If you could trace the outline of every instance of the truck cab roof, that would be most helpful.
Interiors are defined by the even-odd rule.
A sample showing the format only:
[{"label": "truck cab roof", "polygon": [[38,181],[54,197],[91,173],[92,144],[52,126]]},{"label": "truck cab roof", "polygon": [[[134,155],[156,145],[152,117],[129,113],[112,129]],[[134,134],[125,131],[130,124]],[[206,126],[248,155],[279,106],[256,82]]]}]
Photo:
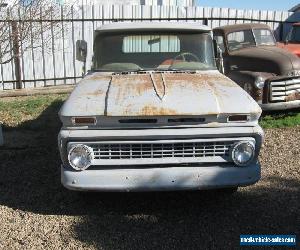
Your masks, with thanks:
[{"label": "truck cab roof", "polygon": [[155,30],[160,31],[171,31],[190,32],[203,33],[203,32],[207,33],[211,31],[211,30],[208,26],[202,25],[203,24],[192,22],[194,23],[184,22],[150,22],[115,22],[113,23],[107,24],[100,26],[97,30],[96,28],[96,32],[103,32],[103,33],[107,32],[112,33],[110,32],[131,31],[151,31]]},{"label": "truck cab roof", "polygon": [[243,24],[239,24],[227,25],[216,28],[213,29],[214,33],[222,33],[227,34],[233,32],[241,31],[244,30],[261,29],[269,29],[270,31],[270,27],[266,24],[258,23],[245,23]]}]

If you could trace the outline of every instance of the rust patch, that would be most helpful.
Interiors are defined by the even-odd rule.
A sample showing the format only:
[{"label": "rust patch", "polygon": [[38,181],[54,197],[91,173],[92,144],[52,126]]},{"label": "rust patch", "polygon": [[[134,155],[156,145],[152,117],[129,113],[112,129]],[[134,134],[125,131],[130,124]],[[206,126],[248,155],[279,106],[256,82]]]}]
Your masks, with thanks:
[{"label": "rust patch", "polygon": [[118,99],[116,100],[121,102],[124,98],[126,96],[131,95],[135,96],[139,96],[143,94],[147,91],[153,89],[153,84],[152,86],[151,81],[148,75],[127,75],[125,76],[121,75],[119,76],[115,76],[113,77],[112,86],[117,88],[118,92],[116,98]]},{"label": "rust patch", "polygon": [[173,74],[171,73],[165,73],[167,83],[170,81],[185,81],[195,86],[196,87],[202,87],[204,82],[208,82],[213,84],[216,83],[223,86],[231,87],[235,87],[234,83],[223,75],[216,75],[218,76],[208,74],[194,73],[196,74],[178,73]]},{"label": "rust patch", "polygon": [[287,101],[291,101],[300,100],[300,92],[295,92],[289,95],[284,99]]},{"label": "rust patch", "polygon": [[[154,101],[155,97],[152,95],[157,95],[163,103],[163,98],[164,94],[168,97],[168,92],[172,95],[180,95],[180,89],[184,90],[187,89],[193,92],[199,92],[203,89],[210,88],[214,95],[225,95],[218,87],[224,85],[233,87],[237,86],[232,81],[222,75],[218,76],[207,74],[195,73],[191,74],[185,73],[152,73],[152,80],[149,73],[145,74],[119,75],[113,76],[111,84],[110,95],[110,99],[113,100],[113,107],[117,106],[114,112],[107,113],[108,117],[113,113],[117,113],[123,116],[131,115],[136,116],[148,116],[187,115],[191,115],[194,113],[178,113],[178,110],[174,107],[170,105],[163,107],[154,104],[159,100]],[[140,102],[138,109],[131,106],[135,97],[142,97],[145,95],[147,102],[143,102],[142,99],[136,99]],[[170,93],[175,89],[176,89],[176,93]],[[163,74],[164,80],[162,77]]]},{"label": "rust patch", "polygon": [[176,110],[164,108],[159,108],[154,106],[148,105],[149,106],[144,106],[139,113],[139,115],[149,116],[153,115],[152,116],[156,115],[160,116],[169,115],[178,115],[178,112]]},{"label": "rust patch", "polygon": [[[175,115],[179,115],[179,113],[172,109],[165,108],[161,108],[149,105],[145,106],[140,110],[136,112],[133,112],[132,110],[132,106],[134,105],[128,105],[128,106],[124,108],[122,112],[122,116],[160,116]],[[112,113],[108,113],[107,116],[113,116],[113,114]],[[183,114],[186,115],[190,115],[188,114]]]},{"label": "rust patch", "polygon": [[196,74],[178,73],[153,73],[152,75],[154,82],[152,82],[150,74],[146,74],[140,75],[136,74],[132,75],[117,75],[113,77],[112,83],[112,87],[117,88],[116,100],[120,105],[123,99],[128,96],[142,96],[145,92],[154,90],[160,98],[168,94],[168,90],[172,89],[172,86],[176,85],[180,85],[184,88],[188,87],[196,90],[199,88],[204,88],[206,87],[205,83],[207,83],[213,88],[217,89],[217,85],[221,85],[226,86],[235,87],[234,83],[233,83],[228,79],[223,76],[216,76],[204,74],[194,73]]},{"label": "rust patch", "polygon": [[[223,91],[221,92],[223,93],[219,93],[222,91],[218,88],[217,88],[216,84],[209,81],[206,81],[208,82],[204,82],[212,89],[213,93],[217,96],[221,96],[219,97],[224,96],[225,96],[229,97],[229,95]],[[221,101],[223,99],[221,98],[217,100]]]}]

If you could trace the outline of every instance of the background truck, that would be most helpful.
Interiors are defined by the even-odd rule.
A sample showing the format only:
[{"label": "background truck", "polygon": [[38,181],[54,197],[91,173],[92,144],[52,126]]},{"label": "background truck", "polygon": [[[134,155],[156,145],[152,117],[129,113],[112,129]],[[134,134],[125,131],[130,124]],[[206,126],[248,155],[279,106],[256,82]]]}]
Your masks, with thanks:
[{"label": "background truck", "polygon": [[285,41],[283,42],[278,43],[278,46],[287,50],[293,53],[299,57],[300,57],[300,23],[294,23],[290,31],[287,36]]},{"label": "background truck", "polygon": [[229,25],[213,29],[214,38],[222,50],[223,55],[225,75],[236,82],[250,94],[259,104],[263,110],[281,110],[293,108],[300,108],[300,61],[298,57],[288,51],[278,47],[272,32],[268,25],[253,23],[245,24]]}]

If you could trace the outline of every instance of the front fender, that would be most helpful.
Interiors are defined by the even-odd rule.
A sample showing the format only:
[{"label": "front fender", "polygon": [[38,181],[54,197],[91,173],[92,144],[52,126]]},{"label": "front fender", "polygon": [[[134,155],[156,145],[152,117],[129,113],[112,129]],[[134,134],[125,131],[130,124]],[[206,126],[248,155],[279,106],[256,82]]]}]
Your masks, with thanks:
[{"label": "front fender", "polygon": [[234,81],[239,84],[242,84],[246,82],[251,83],[255,83],[255,80],[259,77],[260,77],[264,80],[268,80],[266,79],[276,76],[272,73],[262,72],[244,71],[230,71],[227,76]]},{"label": "front fender", "polygon": [[262,94],[263,94],[262,90],[257,87],[255,83],[257,78],[259,77],[266,81],[266,80],[275,76],[273,73],[262,72],[244,71],[232,71],[227,74],[227,75],[230,79],[234,81],[241,87],[247,91],[252,97],[254,99],[259,102],[262,98]]}]

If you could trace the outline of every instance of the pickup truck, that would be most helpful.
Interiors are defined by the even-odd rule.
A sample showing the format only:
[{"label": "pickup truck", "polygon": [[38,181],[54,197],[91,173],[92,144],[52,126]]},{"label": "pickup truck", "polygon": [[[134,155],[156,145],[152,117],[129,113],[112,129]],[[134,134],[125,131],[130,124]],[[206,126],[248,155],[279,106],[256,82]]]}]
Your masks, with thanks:
[{"label": "pickup truck", "polygon": [[229,25],[213,29],[214,37],[223,53],[224,74],[237,83],[243,88],[258,102],[262,109],[266,111],[277,110],[283,110],[295,108],[300,108],[300,61],[298,57],[290,52],[277,46],[273,34],[268,25],[256,23],[251,23],[247,24],[243,24]]},{"label": "pickup truck", "polygon": [[[209,28],[200,24],[160,22],[137,22],[135,23],[115,23],[103,25],[95,31],[93,65],[91,69],[78,84],[63,105],[59,113],[60,118],[63,124],[58,137],[58,144],[62,160],[61,171],[62,184],[68,189],[83,191],[145,191],[219,189],[227,191],[236,191],[238,186],[247,186],[260,180],[260,167],[258,156],[263,140],[263,131],[257,123],[262,111],[259,106],[241,87],[219,72],[216,63],[219,53]],[[87,56],[87,42],[77,41],[77,59],[85,63]]]},{"label": "pickup truck", "polygon": [[281,42],[277,44],[279,47],[283,48],[300,57],[300,23],[294,23],[286,38],[284,42]]}]

